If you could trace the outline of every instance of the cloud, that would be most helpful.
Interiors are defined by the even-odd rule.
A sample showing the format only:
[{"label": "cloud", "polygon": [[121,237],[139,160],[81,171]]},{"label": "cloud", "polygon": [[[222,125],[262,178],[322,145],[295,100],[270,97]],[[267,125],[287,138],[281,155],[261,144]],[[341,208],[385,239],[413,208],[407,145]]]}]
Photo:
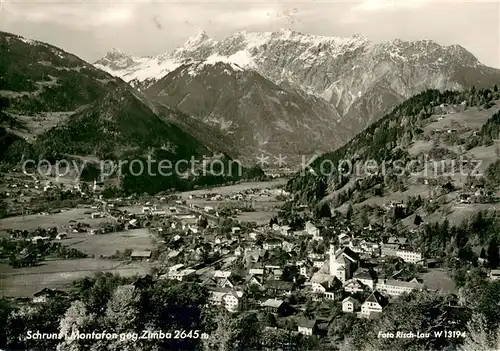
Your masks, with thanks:
[{"label": "cloud", "polygon": [[[406,12],[406,13],[428,7],[431,11],[432,7],[443,5],[457,5],[457,0],[374,0],[362,0],[351,7],[342,20],[343,23],[354,23],[365,22],[371,20],[373,16],[386,15],[392,14],[394,17],[396,12]],[[460,5],[469,4],[488,4],[495,3],[499,0],[461,0]]]},{"label": "cloud", "polygon": [[4,4],[11,21],[61,25],[77,29],[92,29],[96,27],[113,26],[121,26],[142,21],[146,16],[150,22],[152,18],[157,29],[160,15],[168,14],[170,24],[178,24],[187,21],[194,23],[206,24],[207,20],[222,25],[235,28],[246,26],[258,25],[280,21],[286,22],[295,15],[290,4],[277,2],[268,3],[259,0],[240,2],[214,2],[206,0],[199,0],[194,2],[146,0],[127,1],[123,0],[100,0],[88,2],[84,1],[72,2],[52,2],[43,0],[33,1],[6,0]]},{"label": "cloud", "polygon": [[125,7],[123,5],[117,8],[115,7],[108,8],[98,14],[92,18],[93,23],[98,26],[105,25],[122,24],[129,23],[133,19],[134,15],[134,11],[133,7],[129,5]]},{"label": "cloud", "polygon": [[238,31],[273,31],[284,27],[315,35],[338,36],[350,36],[357,31],[375,41],[391,40],[398,37],[404,40],[432,39],[444,44],[460,44],[474,52],[487,64],[499,66],[498,25],[498,8],[495,0],[331,0],[298,0],[294,3],[287,0],[223,0],[219,1],[207,0],[67,0],[63,1],[45,0],[5,0],[0,23],[0,29],[51,43],[82,56],[89,61],[97,60],[111,47],[117,47],[134,55],[155,55],[183,44],[187,38],[200,29],[205,29],[213,39],[221,39]]},{"label": "cloud", "polygon": [[363,0],[360,4],[353,7],[352,11],[356,12],[377,11],[394,11],[402,8],[409,9],[421,7],[430,2],[427,0],[398,0],[400,1],[392,0]]},{"label": "cloud", "polygon": [[342,20],[343,23],[356,23],[369,21],[372,16],[385,13],[391,13],[403,10],[414,10],[425,6],[430,0],[364,0],[351,7]]},{"label": "cloud", "polygon": [[91,29],[96,27],[111,26],[118,26],[130,23],[134,19],[137,3],[107,2],[99,1],[90,3],[80,2],[76,3],[66,2],[21,2],[5,1],[3,10],[9,15],[9,21],[34,23],[43,24],[54,24],[75,29]]}]

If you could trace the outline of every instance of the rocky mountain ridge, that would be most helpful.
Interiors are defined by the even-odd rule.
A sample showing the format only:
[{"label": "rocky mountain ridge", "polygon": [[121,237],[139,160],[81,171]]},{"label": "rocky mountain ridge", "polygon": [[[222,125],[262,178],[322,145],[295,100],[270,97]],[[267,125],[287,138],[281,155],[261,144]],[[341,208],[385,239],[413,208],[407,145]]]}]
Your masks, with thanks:
[{"label": "rocky mountain ridge", "polygon": [[341,145],[347,141],[346,137],[353,133],[338,122],[340,118],[334,107],[323,100],[312,95],[294,93],[275,84],[254,71],[241,69],[237,64],[220,62],[210,63],[205,61],[183,65],[143,91],[150,99],[175,108],[220,132],[231,140],[231,151],[238,150],[239,156],[255,162],[256,156],[263,152],[274,156],[285,155],[291,158],[300,155],[308,155],[325,152]]},{"label": "rocky mountain ridge", "polygon": [[431,40],[424,40],[409,42],[398,39],[377,44],[358,34],[348,38],[312,36],[286,29],[275,32],[238,32],[220,41],[212,39],[204,31],[188,39],[184,45],[169,52],[152,57],[131,57],[123,54],[118,61],[113,59],[113,52],[109,53],[102,59],[95,62],[96,66],[123,79],[142,91],[182,65],[200,61],[207,63],[224,62],[238,65],[241,69],[254,70],[277,85],[298,89],[306,93],[320,97],[334,106],[346,126],[354,129],[358,132],[404,99],[429,88],[444,90],[467,88],[471,86],[484,87],[493,85],[500,76],[500,71],[483,65],[467,50],[458,45],[442,46]]}]

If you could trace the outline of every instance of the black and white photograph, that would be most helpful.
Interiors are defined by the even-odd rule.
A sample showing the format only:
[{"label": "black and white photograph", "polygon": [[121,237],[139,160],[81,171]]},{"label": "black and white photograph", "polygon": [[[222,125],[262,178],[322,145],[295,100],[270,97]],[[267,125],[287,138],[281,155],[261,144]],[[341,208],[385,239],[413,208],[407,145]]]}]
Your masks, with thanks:
[{"label": "black and white photograph", "polygon": [[500,351],[500,0],[473,0],[0,0],[0,351]]}]

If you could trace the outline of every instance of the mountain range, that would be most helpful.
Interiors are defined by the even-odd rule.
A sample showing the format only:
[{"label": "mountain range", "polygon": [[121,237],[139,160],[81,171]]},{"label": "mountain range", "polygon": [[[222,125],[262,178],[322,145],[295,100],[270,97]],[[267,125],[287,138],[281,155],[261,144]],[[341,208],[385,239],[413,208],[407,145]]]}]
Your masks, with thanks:
[{"label": "mountain range", "polygon": [[[244,144],[248,148],[274,153],[278,150],[308,154],[335,148],[343,144],[400,102],[428,88],[458,90],[471,87],[489,87],[499,81],[500,71],[481,64],[470,52],[458,45],[442,46],[430,40],[407,42],[398,39],[377,44],[358,34],[348,38],[314,36],[284,29],[276,32],[239,32],[220,41],[212,39],[203,31],[190,38],[180,47],[153,57],[133,57],[114,49],[94,63],[95,66],[123,79],[153,99],[169,103],[202,122],[207,123],[230,135],[237,146]],[[257,116],[254,121],[249,115],[249,108]],[[294,147],[290,148],[290,143],[282,139],[291,140]],[[248,153],[243,146],[241,154]],[[292,102],[298,106],[295,112]],[[300,144],[310,144],[306,148]]]},{"label": "mountain range", "polygon": [[[1,96],[8,101],[1,114],[9,117],[14,127],[3,125],[10,131],[21,136],[22,126],[31,135],[35,134],[36,139],[24,138],[36,145],[51,149],[51,154],[75,153],[85,155],[103,155],[104,150],[109,155],[119,156],[128,148],[138,149],[137,155],[144,155],[150,147],[160,148],[167,143],[172,143],[188,153],[195,153],[196,148],[187,145],[199,144],[194,138],[169,122],[159,114],[153,112],[146,99],[138,92],[120,79],[98,69],[75,56],[48,44],[5,33],[0,33],[0,70],[2,71],[0,85]],[[44,128],[44,124],[49,124],[54,126],[36,137],[36,131],[28,129]],[[205,149],[199,155],[209,151]]]},{"label": "mountain range", "polygon": [[471,53],[459,46],[441,46],[429,40],[410,42],[398,40],[375,44],[359,34],[349,38],[311,36],[289,30],[259,33],[240,32],[221,40],[215,40],[201,32],[173,51],[152,57],[133,57],[114,49],[92,65],[54,46],[7,33],[0,33],[0,95],[9,101],[2,115],[3,135],[14,134],[38,148],[39,154],[55,156],[59,153],[80,153],[116,157],[132,153],[144,157],[163,149],[185,150],[185,155],[194,153],[197,157],[220,155],[245,161],[253,166],[258,155],[288,156],[288,165],[293,166],[304,155],[322,154],[340,147],[407,97],[429,88],[458,90],[471,87],[491,86],[500,80],[500,71],[483,65]]},{"label": "mountain range", "polygon": [[[342,137],[348,136],[352,132],[337,122],[339,118],[334,107],[323,100],[312,95],[305,95],[285,90],[252,70],[245,70],[234,64],[219,62],[208,64],[198,62],[183,65],[156,82],[144,91],[145,95],[154,101],[174,107],[195,118],[200,123],[206,124],[228,137],[232,150],[238,150],[238,157],[253,157],[263,151],[275,155],[285,155],[290,158],[296,155],[326,152],[343,141]],[[225,152],[232,153],[227,148]]]},{"label": "mountain range", "polygon": [[[54,160],[77,156],[93,156],[89,160],[102,159],[121,160],[144,159],[150,157],[157,162],[166,159],[174,163],[179,160],[206,159],[207,166],[215,158],[224,162],[230,159],[213,140],[216,134],[202,142],[189,132],[198,130],[181,111],[151,101],[141,93],[119,78],[114,77],[73,55],[51,45],[0,31],[0,144],[2,148],[0,162],[16,163],[28,158]],[[169,176],[165,179],[141,177],[127,177],[126,182],[131,192],[156,192],[174,187],[188,187],[197,183],[186,171],[182,176],[189,175],[187,180],[177,179],[177,175]],[[225,181],[224,177],[209,179],[210,172],[204,172],[204,182],[214,183]]]}]

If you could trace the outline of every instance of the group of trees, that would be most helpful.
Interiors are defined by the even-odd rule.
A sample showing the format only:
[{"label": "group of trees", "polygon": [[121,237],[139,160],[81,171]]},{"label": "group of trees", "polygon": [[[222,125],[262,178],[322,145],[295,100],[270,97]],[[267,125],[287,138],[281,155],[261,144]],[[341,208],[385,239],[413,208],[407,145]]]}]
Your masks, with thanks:
[{"label": "group of trees", "polygon": [[76,248],[72,248],[61,244],[62,243],[42,240],[36,242],[13,240],[6,238],[2,238],[0,241],[0,258],[7,258],[10,265],[14,267],[32,266],[48,257],[54,258],[65,259],[85,258],[87,255]]},{"label": "group of trees", "polygon": [[497,161],[493,163],[487,168],[486,173],[486,178],[489,185],[494,186],[500,186],[500,160],[497,160]]},{"label": "group of trees", "polygon": [[[404,101],[381,119],[374,123],[343,146],[336,150],[318,157],[309,167],[314,171],[297,173],[291,178],[286,187],[288,191],[294,193],[297,201],[308,203],[320,201],[326,194],[325,190],[329,187],[334,190],[339,189],[345,185],[353,175],[353,171],[346,168],[349,164],[353,165],[366,160],[376,161],[378,165],[385,164],[391,169],[393,160],[404,160],[408,157],[407,152],[400,147],[407,141],[415,140],[422,132],[421,124],[432,115],[434,109],[441,104],[460,104],[465,101],[467,106],[479,106],[500,98],[499,88],[487,89],[473,89],[465,91],[451,91],[427,90]],[[488,143],[498,137],[500,131],[498,122],[500,113],[496,113],[483,128],[476,138],[481,143]],[[338,203],[344,202],[351,194],[346,193]],[[390,172],[389,168],[386,173]]]},{"label": "group of trees", "polygon": [[488,260],[491,260],[490,264],[494,264],[493,268],[496,268],[495,262],[498,262],[498,246],[500,230],[500,216],[498,212],[493,211],[479,212],[472,217],[464,220],[461,224],[453,226],[446,220],[442,222],[432,223],[425,224],[420,235],[420,244],[425,256],[434,257],[448,257],[451,261],[454,258],[459,258],[464,261],[473,262],[477,261],[477,255],[472,251],[475,246],[483,247],[488,247]]},{"label": "group of trees", "polygon": [[159,340],[149,339],[133,340],[73,339],[66,337],[54,340],[30,340],[25,338],[27,332],[38,330],[42,333],[57,333],[64,336],[70,336],[74,333],[99,333],[105,330],[112,333],[136,333],[140,335],[142,330],[158,331],[193,330],[205,331],[211,323],[210,315],[203,310],[207,300],[207,291],[196,283],[183,283],[167,280],[154,280],[148,276],[134,280],[130,278],[123,278],[109,274],[100,274],[95,277],[82,279],[74,283],[75,289],[69,298],[59,297],[50,297],[47,301],[33,305],[14,306],[9,304],[4,300],[0,305],[0,315],[4,318],[0,347],[5,348],[30,348],[37,347],[47,350],[124,350],[195,349],[201,345],[201,338],[167,339]]},{"label": "group of trees", "polygon": [[477,146],[489,146],[493,145],[494,141],[499,140],[500,136],[500,112],[496,112],[482,127],[480,131],[468,139],[465,145],[466,149],[470,149]]},{"label": "group of trees", "polygon": [[[243,311],[232,315],[222,309],[214,307],[207,308],[208,293],[205,288],[194,282],[181,282],[164,279],[157,280],[148,275],[142,278],[124,278],[108,273],[104,274],[100,273],[94,277],[81,279],[74,282],[74,289],[68,298],[59,296],[50,297],[44,302],[28,305],[11,304],[6,300],[0,300],[0,318],[4,323],[0,335],[0,347],[12,349],[30,349],[35,347],[46,350],[74,351],[101,350],[135,350],[139,351],[156,350],[250,350],[275,349],[279,347],[289,347],[303,351],[318,347],[318,339],[303,336],[296,333],[296,326],[286,329],[266,329],[266,325],[276,325],[276,318],[265,311]],[[184,330],[186,336],[192,330],[191,336],[183,338],[109,339],[96,338],[74,339],[68,337],[77,333],[92,333],[99,334],[104,331],[121,335],[136,333],[140,336],[143,330],[154,332],[161,331],[165,333]],[[39,331],[43,333],[57,333],[60,338],[35,340],[25,338],[28,331]]]}]

